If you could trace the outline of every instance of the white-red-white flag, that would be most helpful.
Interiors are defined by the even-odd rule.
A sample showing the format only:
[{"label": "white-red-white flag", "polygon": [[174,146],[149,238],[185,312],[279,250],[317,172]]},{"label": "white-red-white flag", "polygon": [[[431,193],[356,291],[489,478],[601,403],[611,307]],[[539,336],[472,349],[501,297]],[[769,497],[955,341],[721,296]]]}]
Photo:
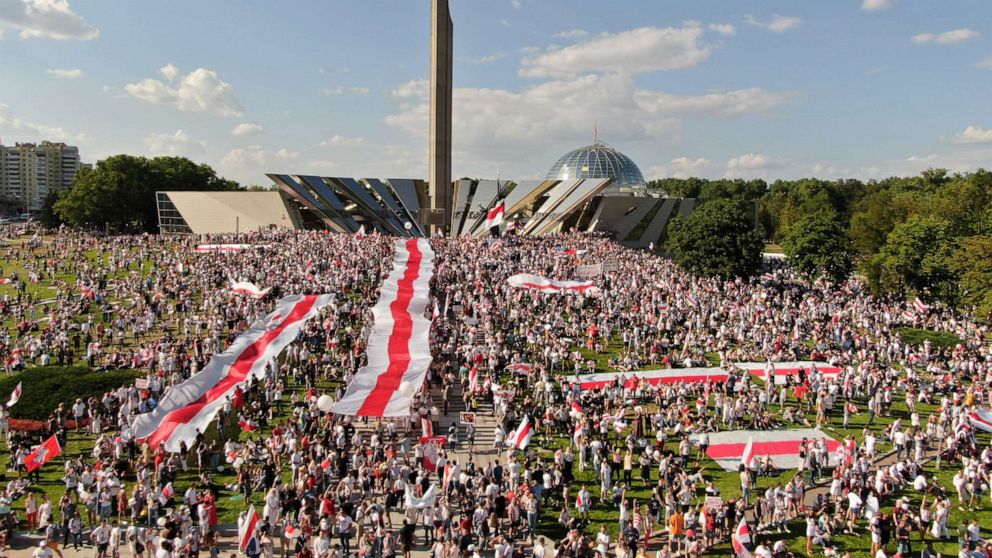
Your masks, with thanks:
[{"label": "white-red-white flag", "polygon": [[432,313],[432,319],[435,320],[439,318],[441,314],[437,301],[435,300]]},{"label": "white-red-white flag", "polygon": [[494,207],[487,212],[487,215],[482,227],[484,231],[500,225],[503,222],[505,213],[505,200],[499,200]]},{"label": "white-red-white flag", "polygon": [[175,491],[172,483],[170,482],[162,489],[161,494],[159,499],[161,504],[165,505],[168,501],[174,497]]},{"label": "white-red-white flag", "polygon": [[17,403],[22,393],[22,384],[23,383],[19,382],[12,392],[6,405],[9,408]]},{"label": "white-red-white flag", "polygon": [[243,551],[247,548],[250,540],[254,537],[260,518],[259,514],[255,510],[253,504],[249,509],[245,517],[240,521],[239,528],[239,549]]},{"label": "white-red-white flag", "polygon": [[270,292],[271,288],[262,289],[253,283],[246,281],[235,281],[230,278],[230,287],[231,291],[237,294],[244,294],[256,298],[263,298]]},{"label": "white-red-white flag", "polygon": [[510,445],[517,449],[522,450],[526,448],[533,434],[533,429],[529,417],[525,417],[517,429],[511,433],[508,441]]},{"label": "white-red-white flag", "polygon": [[362,239],[366,237],[365,226],[363,223],[355,234],[355,238],[358,239]]},{"label": "white-red-white flag", "polygon": [[921,313],[925,313],[930,309],[919,297],[915,297],[913,303],[914,307]]},{"label": "white-red-white flag", "polygon": [[750,530],[743,516],[732,534],[731,540],[733,549],[739,558],[752,558],[754,554],[745,546],[751,542]]}]

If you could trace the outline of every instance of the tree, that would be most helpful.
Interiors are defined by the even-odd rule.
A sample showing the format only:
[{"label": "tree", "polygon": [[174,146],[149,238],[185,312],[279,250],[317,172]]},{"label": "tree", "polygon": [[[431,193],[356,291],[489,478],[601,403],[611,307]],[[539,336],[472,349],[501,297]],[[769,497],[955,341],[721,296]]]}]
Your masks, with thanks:
[{"label": "tree", "polygon": [[895,226],[877,255],[872,258],[867,274],[873,290],[917,295],[924,299],[939,299],[952,303],[956,298],[956,290],[953,285],[954,275],[949,264],[956,248],[956,240],[952,233],[952,226],[946,221],[935,217],[913,216],[908,220]]},{"label": "tree", "polygon": [[237,183],[218,177],[213,169],[205,164],[197,164],[187,158],[177,157],[163,157],[149,158],[126,155],[117,155],[98,162],[92,169],[84,168],[77,173],[72,188],[55,203],[55,212],[70,225],[91,228],[109,227],[117,231],[143,232],[155,232],[158,224],[156,191],[212,191],[237,189]]},{"label": "tree", "polygon": [[836,213],[827,211],[806,214],[801,217],[790,227],[783,240],[783,249],[790,264],[802,273],[810,277],[821,275],[828,277],[835,282],[841,282],[847,279],[853,267],[852,251],[845,227]]},{"label": "tree", "polygon": [[679,265],[698,275],[705,276],[719,276],[725,279],[750,276],[759,270],[761,265],[761,253],[763,248],[762,233],[753,228],[753,213],[748,210],[751,204],[725,199],[718,199],[703,203],[687,216],[674,219],[670,226],[666,247]]},{"label": "tree", "polygon": [[55,211],[55,205],[61,196],[61,191],[50,191],[44,200],[39,219],[41,225],[48,229],[54,229],[63,224],[63,220],[58,215]]},{"label": "tree", "polygon": [[992,320],[992,237],[986,236],[973,236],[962,239],[959,246],[950,262],[951,270],[958,275],[962,302],[974,309],[975,315],[985,320]]}]

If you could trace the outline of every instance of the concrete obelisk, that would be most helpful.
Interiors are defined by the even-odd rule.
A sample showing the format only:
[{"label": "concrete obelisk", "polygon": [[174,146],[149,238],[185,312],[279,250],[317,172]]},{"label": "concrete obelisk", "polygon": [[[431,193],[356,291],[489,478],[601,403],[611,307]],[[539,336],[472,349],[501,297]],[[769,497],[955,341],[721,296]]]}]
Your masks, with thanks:
[{"label": "concrete obelisk", "polygon": [[452,156],[452,72],[453,50],[453,27],[447,0],[432,0],[430,66],[430,94],[429,185],[430,207],[432,215],[430,230],[444,232],[451,222],[452,182],[451,170]]}]

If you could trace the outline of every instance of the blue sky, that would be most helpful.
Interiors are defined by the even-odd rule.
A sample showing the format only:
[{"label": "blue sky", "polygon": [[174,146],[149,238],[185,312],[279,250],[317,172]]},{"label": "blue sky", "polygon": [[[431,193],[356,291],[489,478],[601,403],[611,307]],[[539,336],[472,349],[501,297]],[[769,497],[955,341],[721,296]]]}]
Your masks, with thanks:
[{"label": "blue sky", "polygon": [[[562,152],[590,143],[596,126],[601,139],[631,155],[648,179],[669,176],[793,178],[802,176],[874,178],[940,166],[959,171],[992,166],[992,3],[982,0],[691,1],[631,0],[450,0],[455,30],[455,176],[540,178]],[[184,155],[213,165],[221,174],[244,183],[268,184],[265,171],[375,177],[426,177],[429,0],[353,0],[281,2],[230,0],[153,2],[92,0],[0,0],[0,138],[5,143],[49,139],[77,143],[87,163],[117,153]]]}]

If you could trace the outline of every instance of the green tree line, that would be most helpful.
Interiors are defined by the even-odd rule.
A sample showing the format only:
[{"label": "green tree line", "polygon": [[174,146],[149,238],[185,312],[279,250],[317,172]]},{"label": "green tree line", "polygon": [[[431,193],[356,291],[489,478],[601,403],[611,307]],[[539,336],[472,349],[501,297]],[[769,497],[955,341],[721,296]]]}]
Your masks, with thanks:
[{"label": "green tree line", "polygon": [[[719,201],[745,208],[758,206],[758,226],[755,230],[768,242],[781,245],[791,265],[812,278],[827,277],[839,282],[855,271],[861,273],[875,294],[918,297],[928,302],[938,301],[970,311],[985,319],[992,318],[992,172],[981,169],[968,173],[951,173],[944,169],[930,169],[917,176],[866,181],[805,179],[776,181],[769,184],[761,180],[662,179],[650,182],[648,187],[674,196],[695,197],[700,209]],[[723,217],[701,212],[675,222],[670,229],[668,247],[678,259],[685,254],[684,246],[694,240],[686,235],[686,220],[750,220],[754,215],[745,211],[728,212],[724,205]],[[707,227],[694,227],[695,242],[710,245],[728,244],[726,239],[698,237]],[[712,267],[695,265],[698,273],[727,276],[726,265],[718,263]],[[758,271],[753,265],[742,265],[732,273],[743,277]],[[740,251],[731,255],[745,261],[755,261]],[[698,262],[702,250],[697,246],[692,258]],[[731,228],[710,227],[725,234]]]}]

